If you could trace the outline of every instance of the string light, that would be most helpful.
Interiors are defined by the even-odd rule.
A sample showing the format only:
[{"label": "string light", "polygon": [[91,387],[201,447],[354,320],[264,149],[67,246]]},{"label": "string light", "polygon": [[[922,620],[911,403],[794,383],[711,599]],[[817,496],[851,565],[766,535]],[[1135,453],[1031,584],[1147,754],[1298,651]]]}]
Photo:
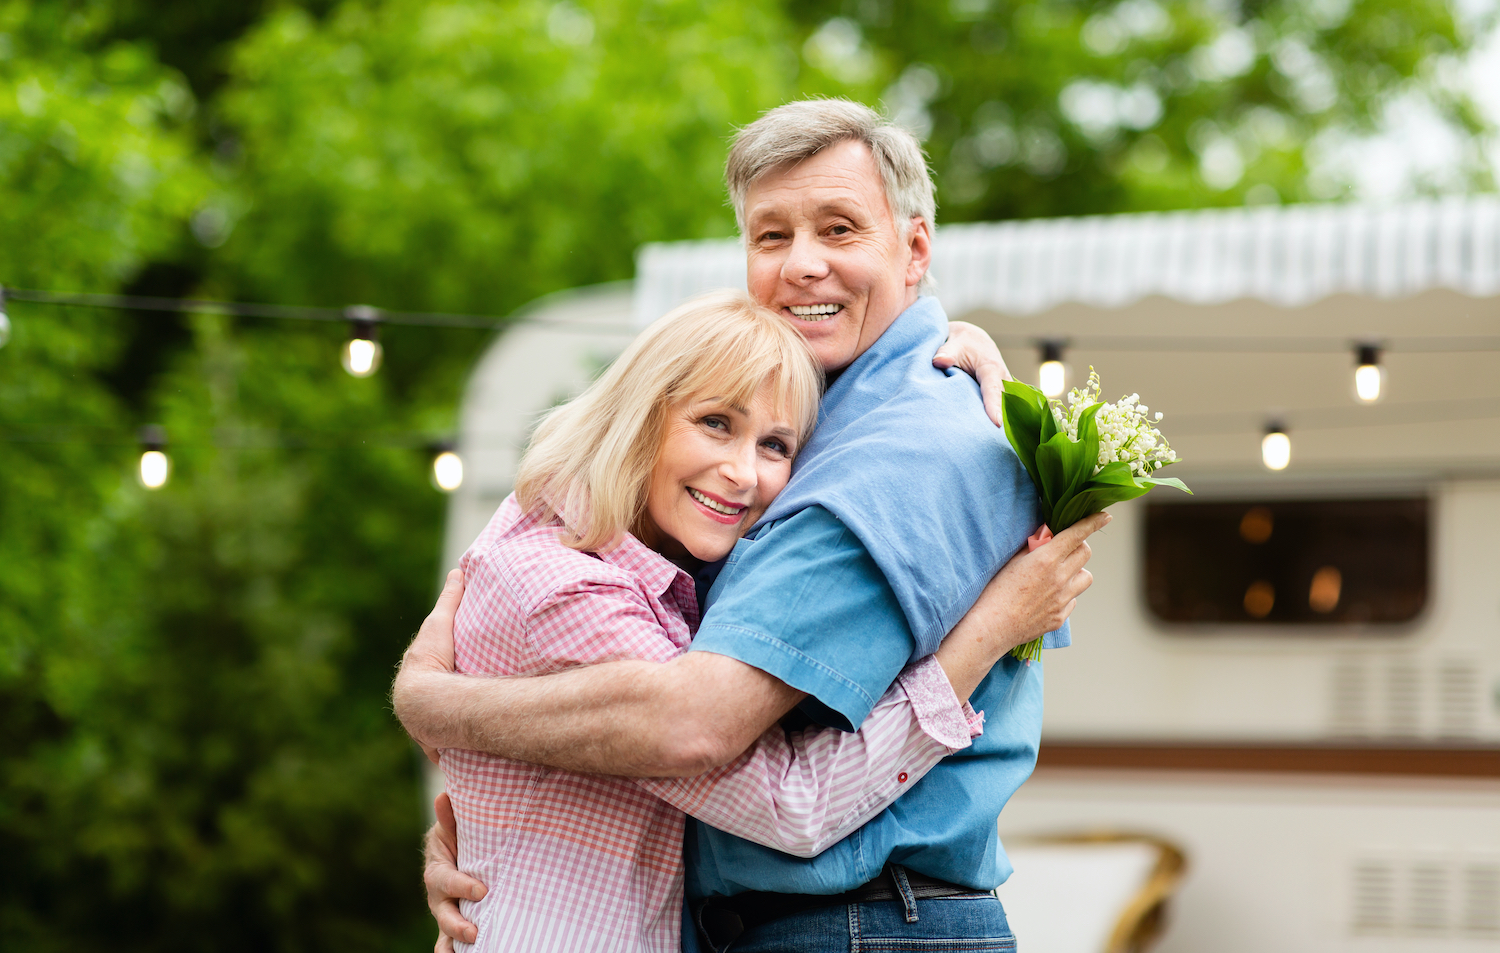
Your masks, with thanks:
[{"label": "string light", "polygon": [[1066,367],[1062,362],[1063,342],[1056,340],[1045,340],[1040,342],[1041,360],[1038,373],[1039,389],[1049,398],[1061,397],[1066,386]]},{"label": "string light", "polygon": [[345,316],[352,326],[350,339],[345,342],[341,354],[342,367],[353,377],[362,378],[370,376],[378,370],[382,356],[382,349],[377,339],[380,314],[375,308],[365,305],[356,305],[345,309]]},{"label": "string light", "polygon": [[1263,463],[1269,469],[1275,471],[1283,470],[1289,465],[1291,453],[1290,439],[1283,425],[1278,422],[1273,422],[1268,426],[1261,445]]},{"label": "string light", "polygon": [[1360,401],[1367,404],[1377,402],[1382,397],[1385,370],[1380,361],[1380,348],[1372,344],[1361,344],[1355,347],[1355,353],[1357,366],[1354,377],[1355,394]]},{"label": "string light", "polygon": [[433,460],[432,469],[432,477],[434,485],[444,492],[452,493],[462,485],[464,474],[463,462],[450,443],[436,445],[437,453]]},{"label": "string light", "polygon": [[146,489],[155,490],[165,485],[170,473],[170,460],[165,453],[166,441],[165,429],[157,425],[148,425],[141,428],[138,436],[143,449],[138,468],[138,479]]},{"label": "string light", "polygon": [[3,348],[9,341],[11,334],[11,326],[5,305],[5,292],[3,287],[0,287],[0,348]]}]

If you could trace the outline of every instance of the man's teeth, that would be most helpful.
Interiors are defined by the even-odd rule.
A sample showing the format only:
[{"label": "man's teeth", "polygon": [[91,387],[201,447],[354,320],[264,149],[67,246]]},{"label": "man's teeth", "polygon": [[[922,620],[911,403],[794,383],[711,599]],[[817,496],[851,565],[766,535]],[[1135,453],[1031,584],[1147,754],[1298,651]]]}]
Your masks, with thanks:
[{"label": "man's teeth", "polygon": [[688,492],[696,501],[712,510],[726,515],[735,516],[744,511],[745,507],[732,507],[718,502],[689,487]]},{"label": "man's teeth", "polygon": [[837,313],[842,310],[843,306],[839,304],[828,303],[822,304],[795,306],[788,306],[793,315],[800,317],[819,317]]}]

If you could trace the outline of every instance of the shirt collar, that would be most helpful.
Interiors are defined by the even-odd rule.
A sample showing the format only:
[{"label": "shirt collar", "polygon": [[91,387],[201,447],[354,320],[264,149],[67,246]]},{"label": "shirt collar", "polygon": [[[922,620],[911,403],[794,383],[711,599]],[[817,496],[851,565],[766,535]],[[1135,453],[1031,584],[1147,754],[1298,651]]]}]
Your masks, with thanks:
[{"label": "shirt collar", "polygon": [[665,557],[646,546],[629,532],[623,534],[620,543],[607,551],[595,554],[603,561],[636,575],[651,594],[659,599],[680,579],[690,593],[693,589],[693,578]]}]

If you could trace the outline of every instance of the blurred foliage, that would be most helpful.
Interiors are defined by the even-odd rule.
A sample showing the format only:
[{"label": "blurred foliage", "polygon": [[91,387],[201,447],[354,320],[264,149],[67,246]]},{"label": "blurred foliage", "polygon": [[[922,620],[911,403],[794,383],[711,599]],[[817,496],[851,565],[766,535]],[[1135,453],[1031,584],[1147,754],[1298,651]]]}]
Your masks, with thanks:
[{"label": "blurred foliage", "polygon": [[[640,242],[731,234],[718,176],[731,127],[796,94],[844,94],[880,103],[927,138],[945,221],[1299,199],[1340,195],[1339,182],[1308,171],[1320,142],[1368,129],[1392,97],[1418,90],[1462,130],[1480,128],[1467,102],[1444,85],[1444,66],[1469,43],[1447,6],[1428,0],[1209,3],[776,0],[371,0],[217,3],[200,0],[0,0],[0,280],[19,286],[504,314],[549,291],[628,276]],[[424,440],[449,432],[467,369],[488,340],[478,332],[386,327],[384,369],[357,381],[338,370],[339,327],[39,306],[11,301],[14,338],[0,352],[0,744],[0,945],[22,949],[422,949],[431,941],[418,883],[419,761],[385,708],[389,672],[435,591],[443,499],[429,487]],[[150,420],[167,426],[173,480],[154,494],[135,483],[133,429]]]},{"label": "blurred foliage", "polygon": [[[803,49],[823,89],[881,98],[890,112],[923,135],[939,179],[940,222],[1335,199],[1347,194],[1348,183],[1324,160],[1333,146],[1373,132],[1387,105],[1400,95],[1417,95],[1467,140],[1485,125],[1452,76],[1456,58],[1471,45],[1453,6],[1438,0],[1243,0],[1239,2],[1006,2],[1002,0],[949,0],[920,4],[893,0],[812,0],[789,7],[809,35]],[[1477,147],[1460,160],[1471,187],[1494,188],[1489,167]]]}]

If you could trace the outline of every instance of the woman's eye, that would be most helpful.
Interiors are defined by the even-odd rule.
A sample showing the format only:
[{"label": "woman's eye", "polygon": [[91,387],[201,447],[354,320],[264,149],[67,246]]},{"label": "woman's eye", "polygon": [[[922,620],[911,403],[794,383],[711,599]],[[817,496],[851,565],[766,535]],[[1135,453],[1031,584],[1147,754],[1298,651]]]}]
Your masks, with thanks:
[{"label": "woman's eye", "polygon": [[728,421],[721,417],[706,417],[703,422],[706,427],[727,431],[729,428]]},{"label": "woman's eye", "polygon": [[763,446],[777,454],[783,456],[791,456],[790,450],[786,443],[780,440],[774,439],[763,442]]}]

